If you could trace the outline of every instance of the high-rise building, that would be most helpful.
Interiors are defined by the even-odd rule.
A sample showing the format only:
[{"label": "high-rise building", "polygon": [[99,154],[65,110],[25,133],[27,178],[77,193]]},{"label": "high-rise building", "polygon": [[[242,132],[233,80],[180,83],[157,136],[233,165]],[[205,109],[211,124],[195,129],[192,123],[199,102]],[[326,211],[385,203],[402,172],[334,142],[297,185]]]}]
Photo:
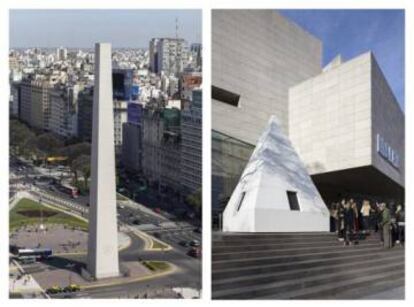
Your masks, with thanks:
[{"label": "high-rise building", "polygon": [[149,49],[149,67],[150,71],[157,74],[159,73],[158,62],[158,49],[157,51],[159,39],[157,38],[153,38],[150,40]]},{"label": "high-rise building", "polygon": [[46,80],[38,79],[40,80],[33,80],[29,77],[24,79],[23,79],[20,85],[21,90],[20,103],[20,119],[32,127],[44,131],[49,131],[50,107],[50,90],[52,89],[52,85]]},{"label": "high-rise building", "polygon": [[14,83],[14,82],[10,84],[10,89],[9,108],[9,112],[11,116],[18,117],[19,115],[19,109],[20,91],[20,87],[19,83]]},{"label": "high-rise building", "polygon": [[137,102],[129,102],[128,105],[128,121],[123,124],[123,128],[122,157],[122,162],[127,172],[138,173],[142,171],[142,118],[143,108],[141,103]]},{"label": "high-rise building", "polygon": [[180,173],[181,171],[181,140],[180,129],[181,113],[179,109],[175,108],[164,108],[162,111],[162,120],[161,124],[163,133],[161,141],[161,169],[160,184],[162,191],[172,191],[178,193],[181,191]]},{"label": "high-rise building", "polygon": [[142,137],[142,145],[143,149],[142,154],[142,166],[144,175],[152,185],[159,187],[160,192],[169,191],[180,192],[181,188],[180,180],[181,162],[180,121],[180,110],[173,108],[159,108],[161,107],[150,108],[146,107],[143,114]]},{"label": "high-rise building", "polygon": [[[78,135],[80,139],[87,142],[91,142],[92,124],[92,107],[94,88],[90,87],[80,91],[78,98]],[[122,144],[122,125],[127,122],[127,106],[128,102],[123,100],[116,100],[116,98],[113,102],[114,128],[114,139],[117,153],[120,153],[121,148]]]},{"label": "high-rise building", "polygon": [[78,109],[77,105],[78,99],[79,85],[72,86],[66,86],[54,88],[50,93],[50,111],[49,130],[54,133],[66,138],[76,137],[78,133],[77,121],[78,122],[77,114]]},{"label": "high-rise building", "polygon": [[161,173],[161,143],[163,135],[163,129],[160,109],[146,107],[144,110],[142,120],[142,144],[143,148],[142,157],[142,163],[143,173],[151,185],[155,186],[159,186]]},{"label": "high-rise building", "polygon": [[194,43],[190,45],[190,50],[194,59],[194,66],[201,69],[202,65],[202,45],[199,43]]},{"label": "high-rise building", "polygon": [[128,117],[127,108],[127,104],[129,104],[125,101],[121,101],[115,100],[113,103],[114,108],[113,109],[113,113],[114,119],[113,117],[114,127],[114,135],[115,149],[117,154],[120,154],[122,149],[122,143],[123,131],[122,133],[123,128],[123,124],[127,122],[127,115]]},{"label": "high-rise building", "polygon": [[160,38],[157,44],[157,58],[158,62],[157,66],[158,70],[158,73],[163,73],[167,75],[177,75],[183,71],[188,55],[188,48],[187,43],[184,39],[176,38]]},{"label": "high-rise building", "polygon": [[56,52],[56,56],[58,61],[65,61],[67,58],[67,49],[63,47],[58,47],[60,48],[57,48]]},{"label": "high-rise building", "polygon": [[202,178],[202,89],[193,89],[192,94],[192,100],[184,108],[181,114],[181,171],[180,171],[183,194],[192,193],[201,188]]},{"label": "high-rise building", "polygon": [[92,136],[92,111],[94,87],[87,87],[79,92],[78,99],[78,137],[83,141],[87,142],[91,142]]},{"label": "high-rise building", "polygon": [[113,99],[116,100],[128,101],[132,99],[133,76],[133,70],[131,69],[113,69],[112,75],[113,83]]}]

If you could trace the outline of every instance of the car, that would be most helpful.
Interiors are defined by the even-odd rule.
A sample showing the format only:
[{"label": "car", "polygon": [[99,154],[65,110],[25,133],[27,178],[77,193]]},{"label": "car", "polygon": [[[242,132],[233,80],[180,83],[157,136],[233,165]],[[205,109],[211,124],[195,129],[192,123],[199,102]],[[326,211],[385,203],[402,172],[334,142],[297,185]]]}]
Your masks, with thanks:
[{"label": "car", "polygon": [[154,208],[154,212],[155,212],[159,214],[161,213],[161,209],[159,208]]},{"label": "car", "polygon": [[200,258],[201,256],[201,249],[199,248],[194,247],[190,249],[187,253],[187,255],[188,255],[194,258]]},{"label": "car", "polygon": [[54,294],[61,293],[65,290],[62,287],[58,286],[54,286],[52,287],[47,289],[46,292],[48,294]]},{"label": "car", "polygon": [[183,240],[184,241],[180,241],[179,244],[180,245],[184,247],[189,247],[190,246],[190,242]]},{"label": "car", "polygon": [[190,246],[197,247],[201,246],[200,245],[200,242],[197,240],[193,240],[190,242]]},{"label": "car", "polygon": [[67,286],[63,289],[63,292],[75,292],[80,291],[80,286],[76,284],[71,284]]},{"label": "car", "polygon": [[196,228],[194,230],[195,233],[201,233],[202,232],[200,227]]}]

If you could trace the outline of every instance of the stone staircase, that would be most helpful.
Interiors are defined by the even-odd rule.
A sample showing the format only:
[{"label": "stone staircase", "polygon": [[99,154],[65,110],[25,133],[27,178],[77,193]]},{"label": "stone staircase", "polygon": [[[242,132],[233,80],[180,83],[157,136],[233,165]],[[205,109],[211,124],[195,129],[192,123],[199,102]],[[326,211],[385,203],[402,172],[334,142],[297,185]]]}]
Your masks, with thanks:
[{"label": "stone staircase", "polygon": [[327,233],[213,233],[212,265],[212,293],[213,299],[359,299],[403,287],[405,267],[404,258],[404,247],[395,247],[389,250],[384,250],[380,243],[378,234],[374,234],[361,241],[357,245],[347,246],[337,240],[335,234]]}]

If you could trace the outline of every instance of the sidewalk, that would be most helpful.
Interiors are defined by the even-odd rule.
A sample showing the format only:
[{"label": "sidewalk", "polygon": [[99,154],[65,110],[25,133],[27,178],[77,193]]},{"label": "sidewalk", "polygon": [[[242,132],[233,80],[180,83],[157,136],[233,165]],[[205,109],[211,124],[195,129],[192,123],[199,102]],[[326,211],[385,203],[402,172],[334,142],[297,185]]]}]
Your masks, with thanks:
[{"label": "sidewalk", "polygon": [[48,297],[40,286],[32,276],[28,274],[26,274],[19,264],[14,261],[10,264],[9,287],[9,293],[14,295],[19,294],[23,298],[48,298]]}]

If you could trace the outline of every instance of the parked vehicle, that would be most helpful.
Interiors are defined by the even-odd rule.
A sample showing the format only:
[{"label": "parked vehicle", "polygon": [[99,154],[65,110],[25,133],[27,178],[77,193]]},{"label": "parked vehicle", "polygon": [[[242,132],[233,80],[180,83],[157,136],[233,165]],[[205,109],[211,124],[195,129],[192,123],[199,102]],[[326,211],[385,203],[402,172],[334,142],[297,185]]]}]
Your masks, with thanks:
[{"label": "parked vehicle", "polygon": [[201,233],[202,231],[200,227],[196,228],[194,230],[195,233]]},{"label": "parked vehicle", "polygon": [[63,292],[75,292],[80,291],[80,286],[76,284],[71,284],[67,286],[63,289]]},{"label": "parked vehicle", "polygon": [[197,247],[201,246],[200,245],[200,242],[197,240],[193,240],[190,242],[190,246]]},{"label": "parked vehicle", "polygon": [[184,247],[189,247],[190,245],[191,244],[187,241],[183,241],[185,240],[181,241],[180,240],[179,244]]},{"label": "parked vehicle", "polygon": [[201,249],[196,247],[194,247],[190,249],[187,254],[192,257],[195,258],[201,258]]},{"label": "parked vehicle", "polygon": [[34,257],[37,259],[46,259],[52,256],[53,252],[52,253],[52,249],[48,248],[35,248],[33,249],[18,249],[18,259],[24,259],[28,257]]},{"label": "parked vehicle", "polygon": [[61,293],[65,290],[62,287],[58,286],[54,286],[52,287],[47,289],[46,292],[48,294],[56,294]]},{"label": "parked vehicle", "polygon": [[18,258],[21,263],[24,264],[28,264],[35,263],[37,261],[36,256],[22,256]]}]

